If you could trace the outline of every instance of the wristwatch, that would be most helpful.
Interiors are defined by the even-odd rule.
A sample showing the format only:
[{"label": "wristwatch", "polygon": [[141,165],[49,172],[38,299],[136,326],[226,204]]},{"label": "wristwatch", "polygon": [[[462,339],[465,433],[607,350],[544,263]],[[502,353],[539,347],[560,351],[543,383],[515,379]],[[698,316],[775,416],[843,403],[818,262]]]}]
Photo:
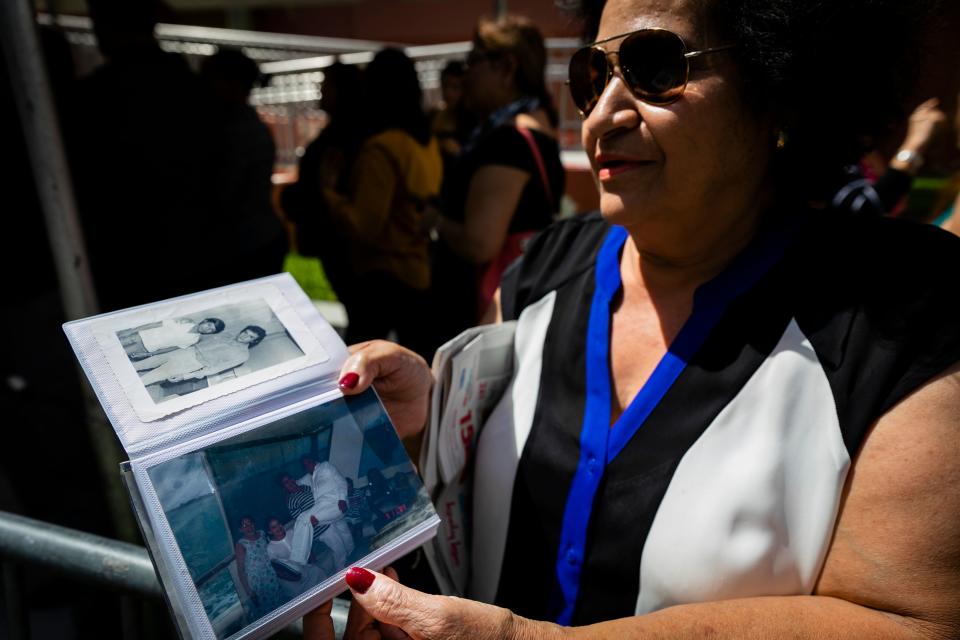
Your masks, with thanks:
[{"label": "wristwatch", "polygon": [[914,172],[922,166],[923,162],[923,157],[915,151],[911,150],[900,150],[895,156],[896,160],[906,165],[912,173]]}]

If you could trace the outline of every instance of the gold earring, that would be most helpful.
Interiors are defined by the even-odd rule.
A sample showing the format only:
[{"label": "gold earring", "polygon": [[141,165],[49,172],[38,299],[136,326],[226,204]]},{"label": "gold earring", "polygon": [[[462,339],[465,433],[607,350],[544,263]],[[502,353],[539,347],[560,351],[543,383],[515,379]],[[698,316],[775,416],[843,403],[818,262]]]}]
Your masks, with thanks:
[{"label": "gold earring", "polygon": [[781,129],[778,133],[778,135],[776,143],[776,147],[778,150],[782,150],[786,147],[787,143],[787,137],[785,131]]}]

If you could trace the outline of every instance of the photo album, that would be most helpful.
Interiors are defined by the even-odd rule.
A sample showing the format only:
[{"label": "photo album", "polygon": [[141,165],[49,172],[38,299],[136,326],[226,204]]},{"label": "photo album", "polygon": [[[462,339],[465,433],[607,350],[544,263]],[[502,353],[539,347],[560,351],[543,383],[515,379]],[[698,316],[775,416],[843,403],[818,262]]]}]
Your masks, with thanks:
[{"label": "photo album", "polygon": [[132,504],[182,638],[250,640],[268,636],[346,589],[343,574],[351,565],[379,569],[432,539],[441,523],[420,478],[374,389],[346,398],[338,388],[339,369],[348,355],[346,346],[290,275],[283,274],[67,323],[63,326],[73,349],[130,461],[120,465]]}]

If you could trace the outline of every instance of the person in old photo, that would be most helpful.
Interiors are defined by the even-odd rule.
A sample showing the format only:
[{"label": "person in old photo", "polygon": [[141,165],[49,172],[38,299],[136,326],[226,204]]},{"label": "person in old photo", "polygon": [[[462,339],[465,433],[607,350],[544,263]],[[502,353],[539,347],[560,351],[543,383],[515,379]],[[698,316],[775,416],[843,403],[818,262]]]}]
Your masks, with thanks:
[{"label": "person in old photo", "polygon": [[132,360],[137,360],[178,349],[183,349],[195,345],[203,335],[210,335],[222,332],[225,327],[224,321],[213,317],[197,322],[189,318],[170,319],[146,325],[136,329],[119,333],[118,337],[128,357]]},{"label": "person in old photo", "polygon": [[330,560],[326,561],[326,566],[319,566],[297,563],[291,560],[292,552],[292,535],[288,534],[283,524],[276,518],[270,518],[268,522],[268,537],[267,552],[279,580],[281,590],[288,599],[301,594],[319,582],[322,576],[329,576],[336,572]]},{"label": "person in old photo", "polygon": [[329,462],[315,464],[310,477],[310,486],[301,485],[288,476],[282,477],[282,483],[288,494],[287,503],[291,516],[296,520],[293,531],[291,559],[297,562],[307,563],[314,539],[324,543],[331,550],[337,569],[342,568],[354,549],[353,535],[345,518],[347,507],[347,484],[342,474]]},{"label": "person in old photo", "polygon": [[247,597],[248,615],[251,620],[257,619],[276,608],[282,603],[282,596],[277,576],[271,565],[267,547],[268,543],[265,533],[257,528],[252,516],[245,516],[240,519],[239,526],[240,535],[235,546],[239,579]]},{"label": "person in old photo", "polygon": [[139,371],[142,383],[148,385],[165,381],[172,382],[180,382],[187,379],[201,379],[240,366],[248,360],[251,349],[257,346],[266,336],[265,330],[258,326],[251,325],[246,327],[232,339],[216,338],[201,341],[190,347],[146,358],[135,363],[135,368]]}]

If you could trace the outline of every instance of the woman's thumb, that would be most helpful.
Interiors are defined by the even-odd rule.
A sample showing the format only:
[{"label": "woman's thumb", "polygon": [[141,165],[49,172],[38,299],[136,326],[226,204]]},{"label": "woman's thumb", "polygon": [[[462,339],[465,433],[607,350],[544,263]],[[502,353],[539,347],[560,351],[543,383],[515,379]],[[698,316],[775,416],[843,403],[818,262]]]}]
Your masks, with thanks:
[{"label": "woman's thumb", "polygon": [[429,636],[442,627],[441,611],[437,596],[431,596],[405,586],[385,575],[354,566],[346,573],[346,581],[352,591],[354,599],[374,618],[380,622],[398,627],[414,637]]}]

